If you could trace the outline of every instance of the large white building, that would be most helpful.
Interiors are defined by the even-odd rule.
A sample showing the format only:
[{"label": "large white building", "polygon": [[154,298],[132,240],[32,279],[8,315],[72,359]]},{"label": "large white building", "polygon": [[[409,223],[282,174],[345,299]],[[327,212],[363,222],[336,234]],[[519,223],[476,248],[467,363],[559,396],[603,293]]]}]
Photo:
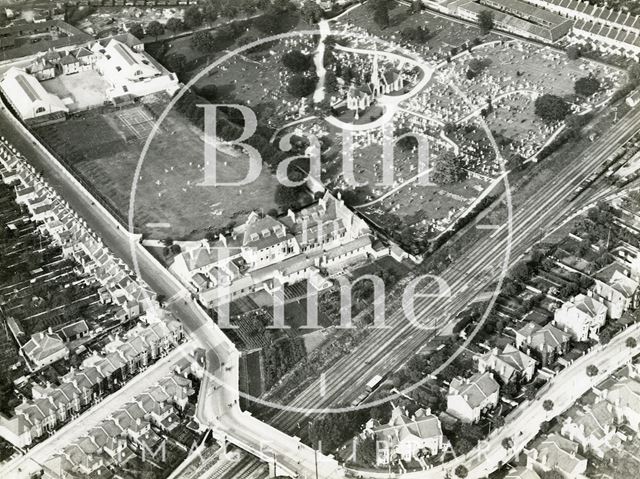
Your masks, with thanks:
[{"label": "large white building", "polygon": [[[99,88],[106,88],[105,95],[106,100],[116,104],[129,101],[152,94],[164,92],[172,96],[179,90],[180,84],[175,74],[168,71],[145,52],[142,44],[131,41],[129,37],[118,36],[90,43],[75,49],[50,50],[35,58],[25,69],[13,67],[6,72],[0,82],[0,90],[21,119],[26,122],[42,124],[65,119],[70,110],[61,98],[47,91],[39,81],[51,80],[57,77],[81,74],[86,71],[93,70],[99,73],[109,86],[102,84]],[[68,97],[73,98],[75,93],[70,89]]]},{"label": "large white building", "polygon": [[167,71],[142,50],[135,50],[128,45],[114,38],[109,40],[106,44],[96,42],[90,49],[97,54],[96,69],[110,83],[111,87],[107,93],[109,100],[130,95],[136,97],[140,97],[159,92],[165,92],[172,96],[179,88],[179,83],[175,74]]},{"label": "large white building", "polygon": [[581,294],[562,304],[562,306],[555,311],[554,319],[555,325],[564,331],[570,334],[575,341],[586,341],[590,339],[597,339],[597,334],[606,321],[607,307],[603,304],[594,298]]},{"label": "large white building", "polygon": [[22,120],[26,121],[38,119],[45,121],[48,119],[53,120],[63,118],[69,110],[62,101],[62,100],[55,95],[50,93],[45,90],[35,77],[27,73],[24,69],[11,67],[4,75],[0,83],[0,89],[4,96],[11,106],[18,114]]},{"label": "large white building", "polygon": [[320,289],[328,284],[321,274],[321,270],[333,270],[345,264],[365,259],[369,253],[373,253],[370,230],[367,224],[347,207],[342,199],[327,193],[317,203],[297,212],[289,211],[287,215],[277,218],[251,213],[246,222],[238,226],[228,235],[221,235],[217,241],[211,243],[207,241],[183,248],[183,252],[177,255],[169,269],[188,287],[199,296],[200,301],[208,307],[213,307],[263,289],[271,292],[285,285],[307,280]]}]

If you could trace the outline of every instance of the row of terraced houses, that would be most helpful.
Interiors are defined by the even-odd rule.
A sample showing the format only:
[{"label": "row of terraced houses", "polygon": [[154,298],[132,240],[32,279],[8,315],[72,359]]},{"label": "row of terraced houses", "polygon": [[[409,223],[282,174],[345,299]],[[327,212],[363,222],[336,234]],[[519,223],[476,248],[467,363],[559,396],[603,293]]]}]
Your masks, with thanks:
[{"label": "row of terraced houses", "polygon": [[[102,300],[120,306],[118,316],[123,320],[141,317],[141,321],[124,337],[113,336],[102,352],[86,358],[79,369],[73,369],[60,379],[60,386],[33,387],[33,399],[16,407],[12,417],[0,416],[0,435],[17,447],[29,446],[38,438],[50,432],[94,403],[173,348],[183,339],[182,325],[159,308],[154,294],[142,280],[136,278],[125,263],[113,255],[68,205],[9,144],[0,151],[0,175],[5,183],[16,187],[16,201],[27,208],[33,220],[39,223],[40,232],[51,236],[55,243],[61,246],[63,255],[76,261],[79,273],[96,278],[101,285],[100,294]],[[35,368],[59,358],[59,348],[49,348],[52,357],[39,357],[40,364],[32,361]],[[55,333],[37,333],[52,339],[45,344],[53,345]],[[31,350],[22,352],[28,360],[32,360]]]}]

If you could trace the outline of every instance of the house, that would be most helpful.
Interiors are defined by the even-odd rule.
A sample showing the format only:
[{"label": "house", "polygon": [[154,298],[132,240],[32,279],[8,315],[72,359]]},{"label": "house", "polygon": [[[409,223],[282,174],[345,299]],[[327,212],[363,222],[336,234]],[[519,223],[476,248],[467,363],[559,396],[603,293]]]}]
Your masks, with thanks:
[{"label": "house", "polygon": [[450,415],[459,419],[464,422],[473,423],[478,421],[484,412],[493,408],[498,404],[499,396],[499,385],[495,380],[492,373],[487,371],[483,373],[477,373],[469,378],[460,379],[456,378],[451,381],[447,398],[447,411]]},{"label": "house", "polygon": [[0,90],[11,106],[16,112],[22,120],[26,121],[39,119],[53,120],[67,117],[68,109],[59,97],[46,91],[34,76],[31,75],[23,69],[15,67],[11,67],[5,73],[0,81]]},{"label": "house", "polygon": [[90,47],[91,51],[96,55],[95,69],[109,82],[110,86],[106,94],[110,100],[116,102],[120,99],[130,97],[142,97],[150,94],[164,92],[172,96],[178,91],[180,84],[175,74],[169,72],[142,50],[137,50],[115,38],[111,38],[103,42],[97,42]]},{"label": "house", "polygon": [[616,436],[616,429],[615,425],[616,419],[613,409],[613,405],[609,401],[601,400],[592,406],[588,406],[583,410],[574,409],[568,416],[561,428],[561,434],[569,439],[578,443],[586,451],[587,449],[602,459],[607,451],[618,446],[621,440]]},{"label": "house", "polygon": [[64,358],[68,358],[69,352],[59,335],[50,330],[46,332],[40,332],[33,334],[28,342],[22,346],[21,353],[38,369]]},{"label": "house", "polygon": [[79,339],[86,336],[88,334],[89,330],[88,326],[85,320],[80,320],[64,326],[57,331],[60,336],[67,342]]},{"label": "house", "polygon": [[488,10],[492,12],[495,27],[521,36],[549,43],[556,42],[568,34],[572,30],[573,22],[557,15],[550,15],[542,9],[536,9],[522,1],[512,0],[486,0],[479,2],[472,0],[449,0],[436,7],[446,13],[460,17],[467,20],[477,22],[480,12]]},{"label": "house", "polygon": [[349,209],[339,195],[334,196],[327,192],[314,204],[295,213],[289,209],[287,214],[279,218],[263,217],[252,211],[245,223],[238,226],[228,235],[220,235],[216,241],[184,245],[184,251],[177,255],[169,269],[186,286],[197,295],[201,303],[210,309],[260,290],[272,293],[282,287],[306,280],[320,291],[329,284],[321,272],[329,274],[335,269],[364,260],[373,252],[370,229],[366,223]]},{"label": "house", "polygon": [[529,322],[516,332],[515,339],[517,348],[524,351],[528,355],[535,358],[540,362],[543,368],[553,363],[557,357],[561,356],[567,352],[570,339],[570,335],[556,328],[550,324],[542,327],[535,323]]},{"label": "house", "polygon": [[553,434],[545,438],[539,440],[536,446],[529,450],[525,449],[525,453],[527,457],[527,467],[531,468],[539,474],[549,471],[554,470],[558,471],[565,479],[575,479],[586,478],[585,474],[587,466],[587,459],[578,454],[579,446],[578,444],[557,434]]},{"label": "house", "polygon": [[243,226],[236,231],[242,236],[241,247],[242,255],[250,269],[256,269],[279,262],[300,252],[299,246],[292,235],[281,222],[269,216],[260,217],[257,213],[252,212]]},{"label": "house", "polygon": [[532,469],[520,466],[510,470],[505,477],[505,479],[540,479],[540,476]]},{"label": "house", "polygon": [[83,46],[79,48],[73,52],[73,56],[78,60],[79,66],[79,71],[85,71],[93,69],[97,60],[97,55],[88,48]]},{"label": "house", "polygon": [[418,453],[425,453],[431,456],[435,456],[443,449],[444,437],[439,419],[427,409],[418,409],[412,417],[407,416],[400,407],[394,407],[389,423],[384,425],[376,424],[371,429],[376,438],[377,450],[377,465],[388,465],[397,453],[405,461],[411,461],[418,457]]},{"label": "house", "polygon": [[581,294],[564,303],[555,311],[554,318],[554,323],[557,327],[570,334],[575,341],[586,341],[590,339],[597,339],[597,334],[606,321],[607,307],[602,303],[592,297]]},{"label": "house", "polygon": [[0,436],[15,447],[22,448],[26,447],[32,443],[33,439],[31,432],[33,426],[29,420],[22,415],[16,415],[12,417],[8,417],[0,412]]},{"label": "house", "polygon": [[636,378],[630,377],[625,377],[615,382],[606,389],[601,392],[601,397],[610,402],[613,406],[613,410],[619,421],[624,421],[632,429],[637,432],[640,432],[640,383]]},{"label": "house", "polygon": [[478,358],[478,368],[480,372],[491,371],[495,373],[505,385],[512,382],[528,382],[532,380],[535,370],[537,361],[508,343],[501,353],[495,348]]},{"label": "house", "polygon": [[61,57],[58,64],[61,69],[63,74],[68,75],[80,72],[80,61],[74,56],[72,52],[68,52]]},{"label": "house", "polygon": [[623,313],[629,309],[635,309],[638,305],[638,297],[639,283],[629,276],[629,271],[617,263],[613,263],[596,272],[593,292],[595,297],[605,304],[609,318],[613,319],[617,319],[621,318]]},{"label": "house", "polygon": [[43,57],[39,57],[26,67],[26,72],[29,74],[34,76],[38,81],[42,81],[50,79],[55,77],[55,65],[51,63]]},{"label": "house", "polygon": [[583,0],[525,0],[533,5],[543,8],[575,21],[572,32],[572,36],[580,40],[588,40],[595,49],[605,52],[625,55],[637,59],[640,51],[640,17],[634,15],[627,11],[613,9],[605,5],[596,5]]}]

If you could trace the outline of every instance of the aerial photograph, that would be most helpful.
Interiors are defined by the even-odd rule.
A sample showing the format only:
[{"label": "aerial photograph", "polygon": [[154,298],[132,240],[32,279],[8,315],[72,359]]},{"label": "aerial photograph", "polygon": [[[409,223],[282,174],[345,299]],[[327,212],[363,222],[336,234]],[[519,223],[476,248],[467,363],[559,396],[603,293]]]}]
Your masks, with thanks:
[{"label": "aerial photograph", "polygon": [[0,0],[0,479],[640,479],[640,0]]}]

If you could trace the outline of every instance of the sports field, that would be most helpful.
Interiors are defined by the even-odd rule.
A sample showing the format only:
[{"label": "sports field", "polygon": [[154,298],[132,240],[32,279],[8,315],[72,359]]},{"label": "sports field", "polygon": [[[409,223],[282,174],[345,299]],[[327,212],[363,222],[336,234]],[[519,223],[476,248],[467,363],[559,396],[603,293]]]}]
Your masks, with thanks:
[{"label": "sports field", "polygon": [[[135,191],[135,205],[134,222],[139,231],[151,238],[193,239],[202,237],[208,227],[224,227],[232,221],[241,221],[243,216],[255,209],[267,211],[275,206],[274,197],[276,181],[265,167],[257,180],[246,187],[230,186],[201,186],[204,179],[204,144],[202,132],[194,127],[178,111],[171,111],[159,128],[143,161],[138,180],[133,188],[134,174],[145,143],[160,113],[167,103],[166,98],[157,98],[152,101],[105,113],[89,112],[84,117],[75,117],[64,122],[39,128],[37,132],[48,145],[61,156],[126,218],[128,213],[131,194]],[[228,182],[242,180],[248,171],[248,162],[243,153],[230,150],[218,153],[217,159],[219,180]]]}]

